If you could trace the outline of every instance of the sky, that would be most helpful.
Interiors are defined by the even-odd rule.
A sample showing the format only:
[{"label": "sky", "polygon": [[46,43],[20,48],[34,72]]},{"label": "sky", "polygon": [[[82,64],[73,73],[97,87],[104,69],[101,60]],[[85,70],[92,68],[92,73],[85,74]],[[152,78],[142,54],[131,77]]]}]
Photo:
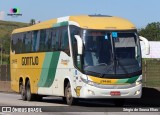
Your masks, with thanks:
[{"label": "sky", "polygon": [[[148,23],[155,22],[160,22],[160,0],[0,0],[0,20],[13,21],[21,22],[25,22],[29,23],[31,19],[34,19],[41,22],[47,20],[60,17],[73,15],[92,14],[99,14],[117,16],[125,18],[129,20],[139,28],[141,28],[145,27]],[[19,9],[19,13],[23,15],[21,16],[15,17],[9,16],[6,14],[10,14],[10,9],[13,8],[17,8]]]}]

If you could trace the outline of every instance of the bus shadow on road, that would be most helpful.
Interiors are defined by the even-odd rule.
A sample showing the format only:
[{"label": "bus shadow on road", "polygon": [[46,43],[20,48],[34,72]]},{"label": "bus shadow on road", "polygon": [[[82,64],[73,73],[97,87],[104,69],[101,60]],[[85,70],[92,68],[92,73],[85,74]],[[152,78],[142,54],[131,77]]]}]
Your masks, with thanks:
[{"label": "bus shadow on road", "polygon": [[62,98],[60,97],[54,97],[50,96],[52,97],[43,97],[43,100],[42,98],[41,102],[48,103],[62,104],[65,104]]},{"label": "bus shadow on road", "polygon": [[129,100],[126,102],[130,103],[135,103],[136,105],[137,106],[142,107],[140,106],[145,107],[159,107],[160,105],[160,90],[158,90],[154,88],[143,87],[142,92],[142,97],[139,99],[127,99]]},{"label": "bus shadow on road", "polygon": [[[126,101],[123,107],[160,107],[160,90],[158,90],[154,88],[143,87],[142,90],[142,97],[137,99],[126,99]],[[104,107],[104,106],[113,107],[115,106],[112,99],[107,99],[103,100],[99,100],[94,103],[94,102],[93,99],[90,103],[89,101],[88,104],[80,103],[80,105],[84,106],[93,107],[97,106]],[[91,103],[92,101],[93,103]]]},{"label": "bus shadow on road", "polygon": [[[123,107],[159,107],[160,105],[160,91],[156,89],[152,88],[143,87],[142,92],[142,97],[139,99],[126,99],[126,101]],[[79,100],[79,101],[76,105],[76,106],[91,107],[115,107],[115,106],[112,99],[96,99],[94,100]],[[46,97],[41,101],[39,102],[50,103],[61,104],[65,104],[61,97]]]}]

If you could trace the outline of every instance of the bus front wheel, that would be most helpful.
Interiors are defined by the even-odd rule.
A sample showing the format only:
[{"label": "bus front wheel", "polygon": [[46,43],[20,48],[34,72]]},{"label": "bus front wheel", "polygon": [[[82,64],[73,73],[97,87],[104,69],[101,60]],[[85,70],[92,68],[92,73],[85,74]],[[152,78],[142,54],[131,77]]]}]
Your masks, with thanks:
[{"label": "bus front wheel", "polygon": [[63,99],[65,99],[67,104],[70,105],[75,105],[77,101],[77,99],[73,97],[72,96],[70,83],[68,83],[65,89],[65,98]]}]

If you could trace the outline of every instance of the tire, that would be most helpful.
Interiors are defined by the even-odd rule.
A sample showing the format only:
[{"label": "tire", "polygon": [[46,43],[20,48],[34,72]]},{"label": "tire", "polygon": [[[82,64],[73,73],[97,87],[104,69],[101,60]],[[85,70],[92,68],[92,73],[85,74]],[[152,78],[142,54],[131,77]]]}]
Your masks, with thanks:
[{"label": "tire", "polygon": [[22,100],[26,101],[27,100],[26,93],[25,89],[23,84],[20,84],[20,92]]},{"label": "tire", "polygon": [[26,95],[27,101],[33,101],[35,99],[35,95],[31,94],[31,92],[30,81],[28,79],[26,86]]},{"label": "tire", "polygon": [[125,103],[125,99],[115,99],[114,102],[115,106],[118,107],[123,107]]},{"label": "tire", "polygon": [[65,100],[68,105],[75,105],[77,103],[77,99],[73,97],[72,96],[71,91],[71,87],[69,82],[65,88],[65,97],[62,99],[66,99]]}]

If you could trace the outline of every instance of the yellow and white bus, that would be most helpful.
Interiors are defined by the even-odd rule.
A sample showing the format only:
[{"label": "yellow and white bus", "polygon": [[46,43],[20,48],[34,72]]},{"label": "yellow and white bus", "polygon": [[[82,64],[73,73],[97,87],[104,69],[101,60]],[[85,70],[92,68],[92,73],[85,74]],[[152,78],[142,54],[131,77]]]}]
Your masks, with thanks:
[{"label": "yellow and white bus", "polygon": [[28,27],[17,29],[12,32],[10,57],[11,69],[11,87],[15,92],[20,92],[23,100],[43,99],[41,97],[50,95],[63,97],[69,105],[75,104],[79,98],[91,99],[100,98],[116,98],[120,99],[131,98],[140,98],[142,91],[142,75],[141,52],[139,36],[138,36],[136,28],[132,23],[125,19],[117,17],[104,15],[82,15],[78,16],[70,16],[53,19],[33,25]]}]

